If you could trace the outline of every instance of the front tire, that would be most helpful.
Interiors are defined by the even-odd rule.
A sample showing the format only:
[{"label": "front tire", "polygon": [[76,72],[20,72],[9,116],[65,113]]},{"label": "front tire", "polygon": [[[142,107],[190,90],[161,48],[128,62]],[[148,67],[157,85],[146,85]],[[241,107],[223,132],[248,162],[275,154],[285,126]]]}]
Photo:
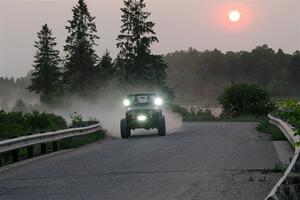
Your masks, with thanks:
[{"label": "front tire", "polygon": [[163,116],[159,117],[158,122],[158,135],[161,136],[165,136],[166,134],[166,128],[165,121],[165,117],[162,115]]},{"label": "front tire", "polygon": [[122,119],[120,123],[121,135],[121,136],[123,139],[127,138],[131,135],[131,131],[128,125],[128,122],[126,118],[124,119]]}]

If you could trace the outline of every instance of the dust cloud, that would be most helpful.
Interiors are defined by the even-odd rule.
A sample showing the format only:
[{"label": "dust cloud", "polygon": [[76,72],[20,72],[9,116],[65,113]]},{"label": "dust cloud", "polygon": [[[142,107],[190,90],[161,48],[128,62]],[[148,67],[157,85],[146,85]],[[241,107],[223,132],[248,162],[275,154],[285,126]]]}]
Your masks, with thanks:
[{"label": "dust cloud", "polygon": [[[86,119],[90,118],[99,120],[105,130],[107,130],[108,135],[113,137],[120,138],[120,120],[125,117],[125,109],[123,105],[123,100],[126,95],[125,91],[111,87],[107,87],[106,91],[102,91],[100,96],[96,98],[95,97],[91,100],[74,96],[68,99],[68,105],[63,108],[53,110],[49,110],[64,117],[65,119],[70,120],[70,115],[75,112],[82,115]],[[170,109],[164,106],[163,111],[164,116],[165,114],[166,122],[167,134],[175,133],[182,125],[182,119],[180,115],[175,113]],[[130,93],[132,92],[151,91],[140,88],[131,88]],[[142,132],[138,130],[133,132],[133,134],[137,132],[140,133]],[[154,132],[153,130],[150,132]]]}]

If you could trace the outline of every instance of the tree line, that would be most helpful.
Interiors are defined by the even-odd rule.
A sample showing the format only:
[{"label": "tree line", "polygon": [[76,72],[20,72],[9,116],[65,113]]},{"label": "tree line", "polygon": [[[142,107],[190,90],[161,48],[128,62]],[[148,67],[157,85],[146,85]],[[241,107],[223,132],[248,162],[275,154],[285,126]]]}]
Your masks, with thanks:
[{"label": "tree line", "polygon": [[120,80],[120,86],[129,85],[147,85],[157,89],[165,87],[166,81],[166,71],[167,66],[160,55],[154,55],[151,51],[151,46],[154,42],[158,42],[154,28],[154,23],[148,20],[150,12],[145,11],[146,5],[143,0],[124,0],[124,7],[121,9],[122,13],[121,20],[122,24],[120,32],[117,38],[117,46],[120,51],[116,59],[112,59],[108,50],[104,54],[101,58],[96,53],[95,48],[98,44],[97,42],[100,38],[97,33],[97,28],[95,22],[95,17],[90,14],[85,0],[78,0],[77,4],[72,8],[73,15],[72,19],[67,21],[66,29],[68,33],[63,50],[66,56],[63,60],[60,56],[60,52],[56,48],[57,43],[52,31],[46,23],[37,34],[38,38],[34,45],[36,51],[34,58],[33,70],[31,74],[31,83],[28,88],[32,92],[39,94],[41,102],[49,105],[59,103],[63,95],[75,94],[84,97],[95,94],[108,84],[114,78]]},{"label": "tree line", "polygon": [[186,51],[178,51],[165,55],[164,58],[168,65],[167,73],[168,75],[168,84],[173,86],[176,92],[176,96],[182,101],[208,100],[209,99],[215,100],[222,92],[225,88],[235,82],[240,82],[260,85],[270,91],[272,95],[277,97],[284,96],[300,96],[300,52],[296,51],[292,54],[285,53],[280,48],[277,52],[265,45],[255,47],[252,51],[243,51],[235,52],[229,51],[224,53],[216,49],[211,51],[201,51],[191,48]]},{"label": "tree line", "polygon": [[[176,98],[181,102],[192,102],[204,100],[215,100],[227,86],[235,82],[241,82],[257,84],[268,89],[273,96],[300,96],[300,51],[289,54],[280,49],[275,51],[266,45],[258,46],[250,51],[241,51],[237,52],[229,51],[225,53],[217,49],[201,51],[191,48],[186,51],[178,51],[161,56],[151,53],[151,45],[159,41],[154,30],[155,24],[149,20],[150,12],[145,11],[146,5],[143,0],[124,0],[124,6],[121,10],[121,22],[120,33],[116,39],[119,52],[114,60],[107,49],[101,57],[93,49],[98,45],[99,38],[94,18],[90,13],[85,0],[79,0],[72,10],[73,18],[67,21],[66,29],[68,33],[63,50],[66,56],[62,58],[58,50],[54,33],[46,23],[37,34],[37,39],[34,44],[36,51],[34,58],[33,70],[25,77],[17,80],[5,78],[0,78],[0,87],[1,97],[12,97],[20,91],[27,99],[31,98],[24,88],[40,96],[40,100],[43,104],[56,105],[60,103],[63,96],[75,94],[84,97],[101,94],[101,89],[105,88],[114,79],[119,81],[119,87],[124,88],[129,85],[138,86],[147,86],[160,89],[172,96],[176,93]],[[0,102],[3,107],[7,107],[5,99]]]}]

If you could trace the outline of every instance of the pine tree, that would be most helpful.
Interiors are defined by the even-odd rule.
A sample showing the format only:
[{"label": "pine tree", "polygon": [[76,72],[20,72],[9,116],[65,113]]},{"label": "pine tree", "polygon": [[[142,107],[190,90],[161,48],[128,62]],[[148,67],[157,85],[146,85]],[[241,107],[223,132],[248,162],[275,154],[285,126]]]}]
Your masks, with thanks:
[{"label": "pine tree", "polygon": [[119,73],[125,81],[135,84],[143,83],[151,85],[154,84],[157,86],[165,84],[166,76],[166,71],[167,66],[159,55],[151,55],[151,44],[158,41],[155,31],[153,29],[155,24],[148,20],[150,13],[143,10],[146,6],[143,0],[124,0],[124,8],[121,8],[122,13],[121,20],[122,24],[120,34],[117,39],[117,46],[120,50],[116,64]]},{"label": "pine tree", "polygon": [[103,55],[99,64],[100,70],[101,70],[101,74],[102,84],[105,85],[110,80],[114,77],[115,70],[114,69],[114,64],[110,55],[109,51],[107,49],[106,51]]},{"label": "pine tree", "polygon": [[34,69],[31,75],[31,85],[27,88],[32,92],[36,92],[34,93],[40,94],[40,99],[42,103],[49,104],[53,104],[60,95],[61,93],[61,83],[60,78],[61,74],[59,66],[60,60],[59,55],[59,51],[55,49],[57,44],[55,41],[55,37],[52,36],[52,30],[49,29],[47,24],[42,26],[41,31],[37,33],[38,39],[35,43],[34,46],[36,49],[34,64]]},{"label": "pine tree", "polygon": [[96,40],[100,38],[96,35],[97,31],[96,26],[94,20],[96,18],[91,16],[88,10],[87,5],[84,0],[79,0],[76,6],[72,9],[73,13],[73,19],[68,21],[69,25],[66,28],[69,34],[66,40],[66,45],[63,47],[67,54],[66,57],[66,62],[64,66],[63,79],[65,85],[67,90],[72,93],[76,93],[82,95],[87,95],[90,91],[99,87],[100,83],[99,76],[100,70],[97,64],[98,58],[93,47],[97,45]]}]

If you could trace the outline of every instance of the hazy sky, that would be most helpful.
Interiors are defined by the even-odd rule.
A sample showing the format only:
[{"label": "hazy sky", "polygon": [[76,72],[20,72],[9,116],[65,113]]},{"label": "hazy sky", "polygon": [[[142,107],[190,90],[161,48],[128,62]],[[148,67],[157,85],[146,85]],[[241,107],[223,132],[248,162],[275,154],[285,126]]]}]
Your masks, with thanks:
[{"label": "hazy sky", "polygon": [[[147,10],[152,13],[151,18],[156,24],[155,30],[161,42],[153,46],[153,52],[163,54],[177,50],[185,50],[191,47],[201,50],[218,48],[224,52],[230,50],[236,51],[253,49],[257,45],[267,44],[274,49],[282,48],[285,52],[292,53],[300,48],[300,0],[269,0],[235,1],[200,0],[144,0],[147,4]],[[26,75],[32,67],[34,51],[33,44],[37,37],[36,34],[46,22],[53,31],[58,43],[58,49],[62,50],[67,34],[65,26],[72,15],[71,8],[76,4],[77,0],[37,0],[33,1],[11,0],[0,0],[0,76],[12,76],[17,77]],[[120,20],[122,0],[86,0],[92,16],[96,16],[96,23],[100,39],[98,43],[97,52],[100,57],[107,48],[114,58],[118,51],[116,47],[116,38],[120,29]],[[234,23],[229,21],[227,13],[231,10],[238,10],[241,15],[240,21]]]}]

